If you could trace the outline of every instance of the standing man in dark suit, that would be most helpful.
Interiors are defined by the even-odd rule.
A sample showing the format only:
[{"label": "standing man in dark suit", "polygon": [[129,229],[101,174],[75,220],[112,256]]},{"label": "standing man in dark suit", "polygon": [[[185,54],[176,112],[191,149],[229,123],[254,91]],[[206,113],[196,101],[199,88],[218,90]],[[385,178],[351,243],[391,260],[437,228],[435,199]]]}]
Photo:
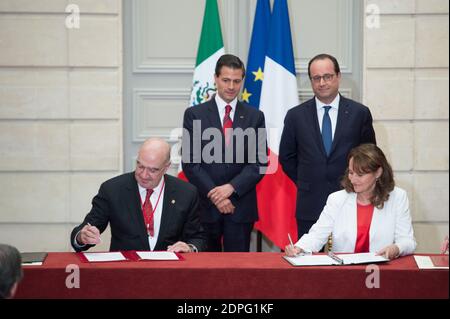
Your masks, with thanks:
[{"label": "standing man in dark suit", "polygon": [[[238,101],[237,97],[240,92],[245,74],[245,68],[243,62],[236,56],[227,54],[219,58],[215,70],[215,82],[218,93],[208,102],[186,109],[184,116],[182,157],[183,171],[190,182],[199,188],[201,209],[200,219],[207,233],[209,251],[248,252],[250,247],[250,237],[254,222],[258,219],[256,192],[256,184],[262,179],[267,159],[265,121],[263,113],[255,108]],[[248,133],[247,137],[243,137],[242,132]]]},{"label": "standing man in dark suit", "polygon": [[376,143],[375,134],[372,124],[372,115],[366,106],[344,97],[339,94],[339,87],[341,76],[339,65],[337,61],[333,56],[326,54],[320,54],[311,59],[308,66],[308,73],[315,97],[288,111],[286,115],[280,146],[279,159],[284,171],[297,185],[297,196],[296,217],[298,225],[298,238],[308,232],[312,225],[317,221],[329,194],[340,189],[340,181],[346,169],[347,156],[352,148],[364,143]]},{"label": "standing man in dark suit", "polygon": [[176,252],[186,252],[203,251],[206,246],[206,237],[199,220],[199,199],[197,189],[193,186],[174,177],[165,174],[170,166],[170,146],[163,139],[151,138],[144,142],[139,151],[137,158],[135,171],[118,176],[107,181],[102,184],[97,195],[92,199],[92,208],[85,218],[82,224],[74,228],[71,235],[71,244],[76,251],[86,250],[100,242],[100,235],[105,229],[109,222],[111,229],[111,251],[126,250],[166,250]]}]

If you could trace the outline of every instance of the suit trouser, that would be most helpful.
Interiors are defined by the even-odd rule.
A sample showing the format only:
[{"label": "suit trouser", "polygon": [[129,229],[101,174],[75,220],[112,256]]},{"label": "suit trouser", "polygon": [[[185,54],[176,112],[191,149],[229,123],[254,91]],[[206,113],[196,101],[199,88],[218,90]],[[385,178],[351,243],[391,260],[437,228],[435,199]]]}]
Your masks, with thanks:
[{"label": "suit trouser", "polygon": [[237,223],[232,220],[230,214],[222,214],[217,222],[211,223],[202,223],[202,225],[206,231],[208,239],[208,244],[207,251],[216,252],[249,252],[250,246],[250,238],[254,223]]}]

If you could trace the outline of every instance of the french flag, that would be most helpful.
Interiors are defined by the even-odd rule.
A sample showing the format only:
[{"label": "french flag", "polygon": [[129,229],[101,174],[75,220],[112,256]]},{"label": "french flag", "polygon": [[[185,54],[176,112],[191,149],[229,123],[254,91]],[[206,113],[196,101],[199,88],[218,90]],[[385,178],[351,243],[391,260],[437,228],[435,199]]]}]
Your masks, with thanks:
[{"label": "french flag", "polygon": [[297,191],[296,186],[283,171],[278,161],[279,148],[285,115],[289,109],[299,104],[290,23],[287,0],[274,0],[264,67],[264,78],[262,84],[259,109],[264,112],[268,131],[269,163],[268,172],[257,186],[257,193],[259,216],[259,220],[254,227],[259,230],[276,245],[283,249],[289,242],[287,234],[289,233],[292,238],[297,238],[297,227],[295,215],[296,197]]}]

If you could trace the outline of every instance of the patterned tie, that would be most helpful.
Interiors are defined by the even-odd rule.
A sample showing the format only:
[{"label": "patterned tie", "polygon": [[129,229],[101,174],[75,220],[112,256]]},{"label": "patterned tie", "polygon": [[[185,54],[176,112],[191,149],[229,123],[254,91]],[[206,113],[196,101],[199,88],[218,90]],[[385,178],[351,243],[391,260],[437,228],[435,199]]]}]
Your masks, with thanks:
[{"label": "patterned tie", "polygon": [[151,194],[153,193],[153,189],[147,189],[146,197],[142,208],[144,217],[144,219],[148,234],[152,237],[154,236],[154,229],[153,210],[152,205],[150,199]]},{"label": "patterned tie", "polygon": [[322,138],[324,146],[327,156],[329,156],[331,148],[332,142],[332,131],[331,120],[329,115],[329,111],[331,108],[331,106],[324,106],[325,111],[322,122]]},{"label": "patterned tie", "polygon": [[223,130],[225,138],[225,142],[226,146],[228,146],[230,142],[232,133],[232,127],[233,123],[230,117],[230,113],[232,109],[233,108],[229,105],[226,105],[225,110],[225,114],[223,120]]}]

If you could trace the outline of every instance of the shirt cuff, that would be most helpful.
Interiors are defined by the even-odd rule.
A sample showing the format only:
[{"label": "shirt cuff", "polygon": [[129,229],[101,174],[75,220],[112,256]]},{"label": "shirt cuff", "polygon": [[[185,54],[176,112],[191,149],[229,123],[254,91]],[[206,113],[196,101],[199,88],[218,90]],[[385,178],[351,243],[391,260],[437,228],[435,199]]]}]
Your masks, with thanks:
[{"label": "shirt cuff", "polygon": [[188,244],[188,245],[190,248],[190,252],[198,253],[198,250],[196,246],[192,244]]},{"label": "shirt cuff", "polygon": [[77,240],[78,235],[80,234],[81,230],[75,235],[73,242],[74,247],[79,249],[82,248],[86,247],[86,244],[79,244]]}]

